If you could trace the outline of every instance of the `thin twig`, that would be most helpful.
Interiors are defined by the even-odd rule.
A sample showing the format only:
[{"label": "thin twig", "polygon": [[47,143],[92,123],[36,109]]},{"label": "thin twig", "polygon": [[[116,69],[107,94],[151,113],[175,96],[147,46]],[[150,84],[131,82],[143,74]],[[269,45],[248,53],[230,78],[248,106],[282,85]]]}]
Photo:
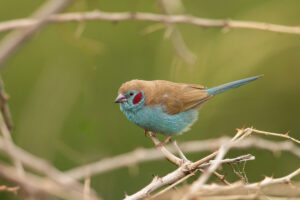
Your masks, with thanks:
[{"label": "thin twig", "polygon": [[9,97],[5,91],[4,86],[4,85],[1,75],[0,78],[0,94],[1,108],[0,108],[3,115],[4,121],[9,131],[11,131],[13,126],[10,110],[7,102],[9,98]]},{"label": "thin twig", "polygon": [[[14,143],[10,143],[10,149],[8,149],[3,138],[4,137],[0,137],[0,149],[5,152],[9,153],[10,155],[12,150],[14,155],[13,157],[17,157],[22,163],[30,168],[47,176],[58,183],[65,185],[65,184],[74,186],[79,187],[81,187],[80,184],[71,177],[65,174],[57,169],[51,165],[46,161],[29,153],[25,151],[19,147],[14,145]],[[0,126],[1,128],[1,124],[0,122]]]},{"label": "thin twig", "polygon": [[223,158],[229,150],[230,148],[230,143],[229,143],[222,145],[218,152],[218,153],[216,156],[215,162],[213,162],[210,166],[199,178],[199,179],[194,182],[191,186],[189,193],[187,193],[187,198],[196,191],[204,184],[205,184],[207,180],[208,180],[210,176],[221,164]]},{"label": "thin twig", "polygon": [[83,196],[83,200],[90,200],[90,184],[91,180],[90,176],[88,176],[85,178],[84,185]]},{"label": "thin twig", "polygon": [[4,119],[2,113],[0,113],[0,130],[3,136],[3,146],[4,148],[10,156],[16,168],[18,173],[17,172],[18,176],[24,176],[24,169],[21,161],[19,156],[15,151],[13,140],[12,140],[10,132],[7,127],[4,121]]},{"label": "thin twig", "polygon": [[297,143],[300,144],[300,141],[288,135],[288,132],[285,134],[276,133],[264,131],[259,130],[255,129],[252,129],[253,132],[258,134],[262,134],[265,135],[278,137],[285,138],[292,141]]},{"label": "thin twig", "polygon": [[166,148],[163,144],[162,146],[161,143],[156,137],[154,133],[150,132],[149,133],[150,137],[153,142],[156,146],[165,156],[168,160],[178,166],[182,165],[182,159],[179,158],[173,154],[168,150]]},{"label": "thin twig", "polygon": [[238,163],[246,161],[254,160],[256,158],[253,155],[249,154],[245,155],[244,155],[234,158],[222,159],[219,161],[215,160],[211,160],[207,163],[202,164],[200,167],[201,168],[203,168],[211,166],[213,163],[213,165],[217,162],[219,162],[219,164],[225,164],[234,163]]},{"label": "thin twig", "polygon": [[209,185],[205,185],[201,186],[197,192],[197,195],[204,195],[204,196],[208,195],[212,195],[223,194],[223,195],[228,194],[235,194],[230,192],[233,192],[231,191],[242,192],[239,190],[242,190],[249,194],[249,192],[254,193],[263,189],[264,187],[277,184],[281,184],[290,183],[292,178],[297,177],[300,173],[300,168],[298,168],[298,169],[287,175],[279,178],[265,177],[265,179],[261,181],[254,183],[248,184],[246,185],[240,182],[228,186],[216,185],[217,184]]},{"label": "thin twig", "polygon": [[3,192],[3,191],[7,192],[11,192],[15,194],[17,194],[18,190],[19,192],[20,186],[10,187],[9,187],[5,185],[1,185],[0,187],[0,191]]},{"label": "thin twig", "polygon": [[[16,172],[16,169],[7,165],[3,163],[0,163],[0,176],[4,177],[4,178],[17,183],[31,190],[40,191],[65,199],[80,200],[82,200],[83,194],[83,187],[80,191],[76,188],[70,187],[63,187],[55,182],[51,180],[46,178],[42,178],[28,172],[27,171],[26,176],[21,177],[17,176],[15,176]],[[95,200],[100,199],[95,195],[94,194],[89,196],[91,200]]]},{"label": "thin twig", "polygon": [[[150,13],[134,12],[136,13],[128,12],[113,12],[93,11],[88,12],[82,12],[61,14],[52,16],[50,19],[51,22],[61,23],[64,22],[76,22],[96,20],[116,22],[132,20],[137,21],[144,21],[164,23],[174,24],[179,23],[183,23],[190,24],[201,27],[213,27],[228,28],[247,29],[260,30],[280,33],[293,34],[300,34],[300,26],[289,26],[260,22],[249,21],[229,20],[231,19],[224,20],[201,18],[185,15],[165,15]],[[15,29],[19,29],[33,26],[37,24],[37,20],[33,19],[17,19],[0,23],[0,32],[8,31]]]},{"label": "thin twig", "polygon": [[173,188],[179,184],[186,180],[190,177],[195,175],[195,173],[192,173],[188,174],[189,175],[183,177],[174,183],[165,188],[157,193],[151,196],[149,199],[153,199],[157,197],[158,196],[159,196]]}]

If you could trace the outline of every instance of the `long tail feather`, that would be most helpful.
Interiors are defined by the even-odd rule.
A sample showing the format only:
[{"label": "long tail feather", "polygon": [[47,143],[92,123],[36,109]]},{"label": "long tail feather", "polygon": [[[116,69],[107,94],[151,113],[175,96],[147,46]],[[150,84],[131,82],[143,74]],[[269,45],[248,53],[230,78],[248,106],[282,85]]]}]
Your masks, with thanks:
[{"label": "long tail feather", "polygon": [[258,76],[252,77],[228,83],[215,87],[205,90],[208,94],[215,95],[219,94],[231,89],[236,88],[240,86],[248,83],[262,77],[264,75],[260,75]]}]

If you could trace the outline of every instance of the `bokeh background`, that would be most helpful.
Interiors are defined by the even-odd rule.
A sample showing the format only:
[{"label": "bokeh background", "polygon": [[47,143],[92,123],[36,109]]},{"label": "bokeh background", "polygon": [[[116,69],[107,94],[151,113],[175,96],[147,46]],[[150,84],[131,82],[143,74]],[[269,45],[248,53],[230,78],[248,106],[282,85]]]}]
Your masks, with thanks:
[{"label": "bokeh background", "polygon": [[[5,83],[6,90],[10,96],[9,102],[14,124],[13,138],[16,144],[28,151],[49,161],[61,170],[67,170],[73,167],[134,150],[139,147],[153,147],[151,141],[143,135],[143,130],[130,123],[120,111],[119,106],[113,103],[119,87],[123,82],[133,79],[142,79],[149,80],[160,79],[181,82],[202,84],[208,87],[255,75],[264,74],[264,78],[235,90],[222,94],[211,100],[202,108],[197,122],[190,131],[175,139],[180,143],[184,141],[197,140],[220,137],[224,135],[233,136],[237,127],[252,126],[261,130],[284,133],[290,130],[290,135],[299,139],[300,127],[300,35],[281,34],[256,30],[208,28],[201,28],[186,24],[176,25],[188,47],[196,56],[195,63],[188,63],[177,54],[170,39],[165,36],[165,27],[151,33],[146,33],[155,23],[143,22],[126,22],[114,23],[99,21],[92,22],[51,24],[42,30],[13,57],[9,61],[1,72]],[[295,0],[229,0],[225,1],[213,0],[207,1],[203,0],[191,1],[185,0],[180,12],[200,17],[219,19],[232,19],[264,22],[294,26],[300,25],[300,0]],[[92,177],[92,187],[106,199],[121,199],[125,193],[131,194],[150,182],[154,173],[161,176],[174,169],[173,165],[163,160],[122,169]],[[247,163],[246,170],[249,181],[258,181],[265,175],[279,177],[287,174],[299,167],[300,160],[288,153],[282,153],[276,156],[272,153],[259,150],[248,150],[256,156],[256,160]],[[125,11],[135,11],[159,13],[159,4],[155,1],[132,0],[128,1],[106,0],[78,0],[66,11],[91,11],[97,9],[114,12]],[[0,0],[0,21],[26,17],[42,4],[41,0],[18,1],[14,0]],[[18,199],[14,195],[2,193],[0,199]],[[233,180],[237,179],[228,167],[227,173]],[[200,158],[203,154],[188,155],[192,159]],[[231,155],[243,154],[247,151],[233,151]],[[1,40],[7,33],[0,33]]]}]

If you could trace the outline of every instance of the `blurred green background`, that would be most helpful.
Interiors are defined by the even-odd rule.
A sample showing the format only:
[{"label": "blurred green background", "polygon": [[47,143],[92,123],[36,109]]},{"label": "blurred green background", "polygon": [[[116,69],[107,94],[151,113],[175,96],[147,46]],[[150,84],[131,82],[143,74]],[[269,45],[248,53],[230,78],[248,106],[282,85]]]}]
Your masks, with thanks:
[{"label": "blurred green background", "polygon": [[[160,79],[178,82],[197,83],[209,87],[255,75],[264,74],[264,78],[241,88],[225,93],[213,99],[202,108],[197,122],[190,131],[175,139],[180,143],[184,141],[197,140],[219,137],[224,135],[233,136],[237,127],[252,126],[261,130],[284,133],[290,131],[291,136],[299,138],[300,124],[300,35],[281,34],[256,30],[232,29],[225,31],[219,28],[201,28],[186,24],[177,25],[187,46],[197,57],[196,62],[188,63],[177,54],[170,39],[164,37],[166,28],[145,35],[145,31],[155,23],[145,22],[126,22],[114,23],[99,21],[92,22],[52,24],[42,30],[13,57],[8,62],[2,72],[7,92],[11,97],[9,103],[15,128],[12,134],[15,143],[28,151],[49,161],[62,171],[67,169],[133,150],[139,147],[153,147],[151,141],[143,135],[143,130],[130,123],[121,112],[118,105],[113,103],[119,87],[123,82],[133,79],[143,79],[147,80]],[[266,0],[188,1],[182,1],[184,8],[183,12],[194,16],[219,19],[232,19],[264,22],[294,26],[300,25],[300,0]],[[174,169],[173,165],[163,160],[114,171],[92,177],[92,187],[105,199],[121,199],[125,193],[131,194],[150,182],[154,173],[162,176]],[[284,176],[299,167],[299,159],[285,152],[276,157],[272,153],[259,150],[248,150],[256,156],[256,160],[248,163],[246,169],[249,181],[258,181],[265,175]],[[125,1],[109,0],[78,0],[66,11],[91,11],[97,9],[114,12],[125,11],[135,11],[159,13],[157,2],[136,0]],[[0,0],[0,21],[26,17],[42,4],[41,0],[18,1],[14,0]],[[14,195],[1,193],[0,199],[15,199]],[[205,154],[192,154],[189,158],[196,159]],[[243,154],[247,151],[233,151],[232,155]],[[7,33],[0,33],[1,40]],[[226,173],[233,174],[229,168]]]}]

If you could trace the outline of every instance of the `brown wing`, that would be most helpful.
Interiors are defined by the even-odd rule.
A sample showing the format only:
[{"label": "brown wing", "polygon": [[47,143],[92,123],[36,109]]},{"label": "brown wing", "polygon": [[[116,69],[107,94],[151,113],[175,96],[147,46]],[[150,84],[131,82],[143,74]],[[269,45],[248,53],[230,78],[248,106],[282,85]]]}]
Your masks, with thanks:
[{"label": "brown wing", "polygon": [[145,94],[146,94],[146,104],[150,106],[154,105],[161,104],[166,106],[166,111],[170,114],[176,114],[185,111],[189,109],[194,108],[198,109],[203,103],[212,96],[205,92],[205,87],[200,85],[192,84],[175,83],[167,81],[158,80],[156,81],[151,81],[150,87],[147,87]]}]

